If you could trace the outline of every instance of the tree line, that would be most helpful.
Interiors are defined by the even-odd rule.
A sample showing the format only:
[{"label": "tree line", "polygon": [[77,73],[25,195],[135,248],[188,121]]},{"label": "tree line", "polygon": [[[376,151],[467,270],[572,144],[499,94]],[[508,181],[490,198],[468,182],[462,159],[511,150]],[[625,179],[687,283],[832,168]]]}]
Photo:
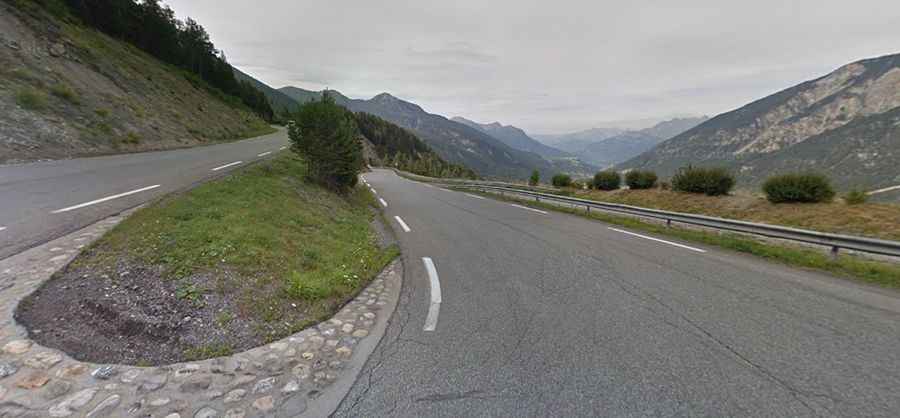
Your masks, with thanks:
[{"label": "tree line", "polygon": [[266,96],[248,82],[236,80],[231,65],[227,62],[224,52],[216,49],[205,29],[195,20],[188,18],[183,22],[176,18],[172,9],[156,0],[44,0],[39,2],[49,9],[58,11],[60,3],[64,3],[70,15],[75,17],[85,24],[111,36],[130,43],[160,60],[186,70],[228,95],[239,98],[242,103],[268,121],[273,120],[274,112]]}]

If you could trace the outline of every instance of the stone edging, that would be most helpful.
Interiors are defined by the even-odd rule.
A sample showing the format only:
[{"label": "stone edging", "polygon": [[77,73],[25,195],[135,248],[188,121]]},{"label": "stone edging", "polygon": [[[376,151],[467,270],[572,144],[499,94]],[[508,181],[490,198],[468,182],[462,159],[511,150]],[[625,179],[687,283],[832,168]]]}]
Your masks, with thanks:
[{"label": "stone edging", "polygon": [[0,261],[0,412],[3,417],[133,416],[174,418],[185,417],[204,417],[297,416],[306,411],[334,409],[350,386],[333,382],[352,382],[379,339],[398,299],[402,277],[402,261],[396,259],[364,290],[331,319],[276,342],[227,357],[156,367],[143,367],[95,364],[77,361],[58,350],[42,347],[27,338],[27,331],[16,323],[12,315],[19,302],[72,260],[83,249],[134,211],[130,210],[48,243]]}]

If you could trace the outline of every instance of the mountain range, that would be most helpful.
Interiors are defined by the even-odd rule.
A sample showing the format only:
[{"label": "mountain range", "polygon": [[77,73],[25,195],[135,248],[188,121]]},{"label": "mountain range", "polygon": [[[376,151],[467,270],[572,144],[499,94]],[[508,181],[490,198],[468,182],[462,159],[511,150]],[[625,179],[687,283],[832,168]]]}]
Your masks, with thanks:
[{"label": "mountain range", "polygon": [[482,131],[498,139],[511,147],[524,151],[536,153],[547,159],[568,158],[574,157],[574,155],[544,144],[532,138],[521,129],[510,125],[503,125],[498,122],[494,122],[489,124],[481,124],[462,117],[455,117],[450,120],[461,123]]},{"label": "mountain range", "polygon": [[757,185],[773,174],[800,171],[817,171],[827,174],[840,189],[857,188],[872,189],[900,184],[900,108],[900,53],[850,63],[820,78],[807,81],[713,118],[618,166],[622,169],[642,168],[656,170],[661,176],[669,176],[685,165],[723,166],[732,170],[744,185]]},{"label": "mountain range", "polygon": [[660,122],[651,127],[638,130],[628,130],[617,128],[596,128],[568,134],[558,135],[539,135],[535,136],[545,143],[575,156],[589,163],[606,168],[625,161],[651,149],[658,144],[709,119],[705,117],[677,118]]}]

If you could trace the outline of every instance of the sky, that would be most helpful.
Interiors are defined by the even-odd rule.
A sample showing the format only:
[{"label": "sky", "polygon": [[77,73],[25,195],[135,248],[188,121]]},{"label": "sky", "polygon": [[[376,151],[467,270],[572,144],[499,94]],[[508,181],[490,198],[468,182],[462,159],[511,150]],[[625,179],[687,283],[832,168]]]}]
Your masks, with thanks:
[{"label": "sky", "polygon": [[563,133],[639,120],[650,121],[676,116],[719,114],[860,59],[900,52],[900,1],[770,0],[655,1],[649,0],[592,1],[472,0],[433,1],[355,0],[332,1],[310,0],[164,0],[182,19],[189,16],[201,23],[232,64],[275,88],[291,85],[312,90],[335,89],[353,98],[368,98],[383,92],[417,103],[431,113],[520,126],[530,133]]}]

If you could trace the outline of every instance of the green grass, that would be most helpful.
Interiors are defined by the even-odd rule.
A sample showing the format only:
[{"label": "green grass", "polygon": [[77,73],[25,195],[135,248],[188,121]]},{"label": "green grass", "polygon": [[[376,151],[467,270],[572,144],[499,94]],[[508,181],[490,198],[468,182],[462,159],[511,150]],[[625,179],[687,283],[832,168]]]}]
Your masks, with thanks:
[{"label": "green grass", "polygon": [[28,110],[39,111],[43,110],[47,108],[47,98],[45,94],[37,90],[30,88],[25,88],[18,91],[16,95],[16,103],[23,108]]},{"label": "green grass", "polygon": [[72,88],[67,85],[63,84],[57,84],[50,88],[51,94],[72,104],[78,105],[81,103],[80,99],[78,95]]},{"label": "green grass", "polygon": [[191,348],[184,351],[184,354],[188,361],[193,361],[217,357],[222,357],[231,355],[234,351],[233,347],[228,344],[224,343],[222,344],[214,344]]},{"label": "green grass", "polygon": [[[178,297],[185,299],[199,298],[200,288],[190,287],[189,278],[196,273],[215,272],[220,281],[214,288],[201,291],[231,294],[242,306],[241,312],[267,322],[287,320],[284,307],[300,304],[309,315],[301,321],[327,316],[340,304],[352,296],[398,254],[397,248],[380,249],[370,225],[373,215],[374,197],[361,186],[344,197],[305,181],[305,163],[292,153],[283,153],[276,158],[253,166],[217,181],[202,185],[186,193],[167,198],[137,212],[96,242],[79,262],[100,267],[111,265],[123,256],[148,264],[164,266],[163,280],[179,280]],[[300,323],[290,325],[291,331],[299,327]]]},{"label": "green grass", "polygon": [[676,227],[667,227],[663,225],[625,216],[618,216],[595,210],[588,214],[582,209],[576,209],[557,206],[549,203],[507,197],[501,197],[488,193],[481,193],[486,196],[522,203],[528,206],[568,213],[640,231],[673,237],[688,241],[719,247],[756,256],[789,266],[827,272],[842,277],[891,288],[900,288],[900,265],[866,259],[856,256],[844,254],[836,257],[811,249],[767,243],[733,233],[719,233]]}]

